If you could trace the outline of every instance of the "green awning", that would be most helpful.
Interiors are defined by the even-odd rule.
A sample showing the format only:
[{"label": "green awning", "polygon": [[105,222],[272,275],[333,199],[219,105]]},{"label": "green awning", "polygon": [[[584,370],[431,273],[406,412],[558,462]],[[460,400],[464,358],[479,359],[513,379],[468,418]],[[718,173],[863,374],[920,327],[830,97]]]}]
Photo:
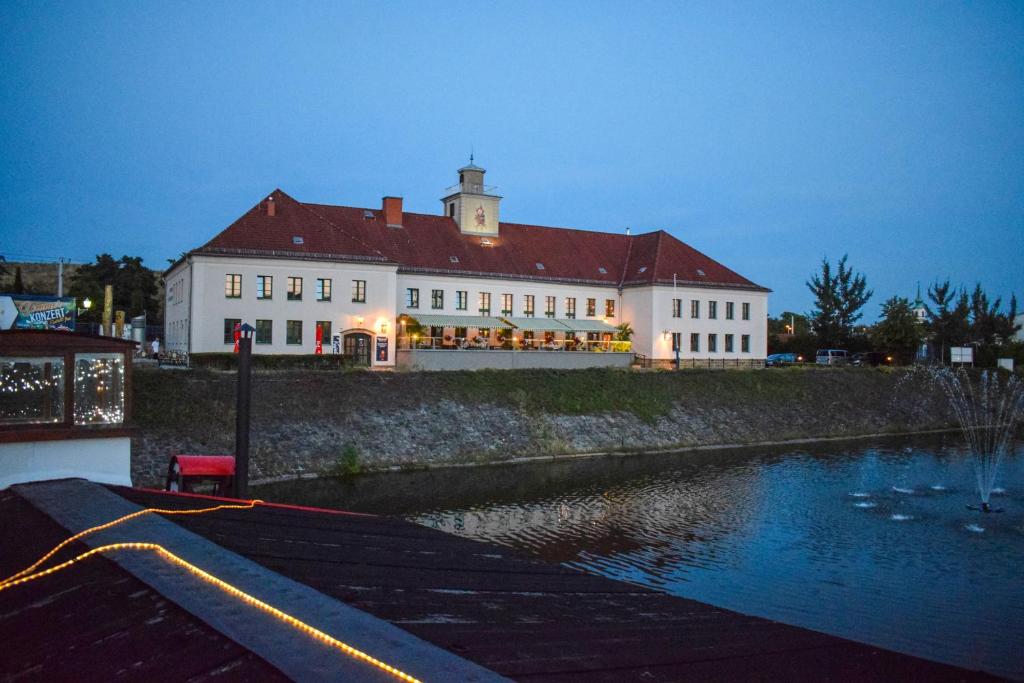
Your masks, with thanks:
[{"label": "green awning", "polygon": [[498,317],[421,314],[416,315],[406,314],[410,318],[414,319],[422,326],[483,328],[496,329],[509,329],[513,326]]},{"label": "green awning", "polygon": [[601,320],[583,319],[568,319],[559,321],[571,330],[578,332],[613,333],[617,333],[617,328]]},{"label": "green awning", "polygon": [[521,330],[541,332],[561,332],[565,333],[571,330],[563,324],[559,320],[545,317],[541,318],[517,317],[506,317],[502,318],[516,328]]}]

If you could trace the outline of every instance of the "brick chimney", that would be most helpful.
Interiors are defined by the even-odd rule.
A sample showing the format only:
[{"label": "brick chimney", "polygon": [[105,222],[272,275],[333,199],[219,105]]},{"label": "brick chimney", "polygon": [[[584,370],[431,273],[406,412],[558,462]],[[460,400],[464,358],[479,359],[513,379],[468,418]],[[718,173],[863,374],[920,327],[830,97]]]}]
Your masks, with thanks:
[{"label": "brick chimney", "polygon": [[403,201],[401,197],[392,197],[388,196],[383,198],[383,211],[386,223],[390,227],[402,227],[402,217],[403,213],[402,206]]},{"label": "brick chimney", "polygon": [[274,217],[276,214],[276,205],[273,196],[268,196],[265,204],[266,208],[266,215],[269,217]]}]

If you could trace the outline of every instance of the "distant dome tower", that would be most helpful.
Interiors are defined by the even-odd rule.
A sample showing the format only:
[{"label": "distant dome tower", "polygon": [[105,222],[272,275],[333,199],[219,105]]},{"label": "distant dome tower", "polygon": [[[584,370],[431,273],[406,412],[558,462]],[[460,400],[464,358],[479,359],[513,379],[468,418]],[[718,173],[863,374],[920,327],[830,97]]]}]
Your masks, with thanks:
[{"label": "distant dome tower", "polygon": [[499,205],[501,197],[492,193],[496,188],[484,185],[485,169],[474,165],[472,153],[469,164],[459,169],[459,184],[448,188],[448,193],[442,200],[444,214],[455,221],[463,234],[472,234],[494,236],[499,234]]}]

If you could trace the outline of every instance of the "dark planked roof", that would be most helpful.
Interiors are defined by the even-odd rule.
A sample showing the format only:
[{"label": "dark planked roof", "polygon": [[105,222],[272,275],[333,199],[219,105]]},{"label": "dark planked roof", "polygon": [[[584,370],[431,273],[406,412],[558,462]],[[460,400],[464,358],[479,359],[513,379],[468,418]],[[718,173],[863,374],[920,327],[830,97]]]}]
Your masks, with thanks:
[{"label": "dark planked roof", "polygon": [[662,230],[634,236],[602,232],[500,222],[498,236],[484,237],[462,234],[454,220],[446,216],[403,212],[401,228],[387,226],[382,210],[299,202],[279,189],[272,192],[276,215],[268,216],[264,199],[199,249],[194,254],[288,257],[396,264],[402,272],[414,272],[588,283],[611,286],[631,286],[657,283],[672,284],[674,274],[681,284],[768,291]]},{"label": "dark planked roof", "polygon": [[[280,671],[174,604],[106,558],[94,557],[56,574],[0,593],[0,679],[34,681],[188,680],[193,681],[233,680],[286,681]],[[0,579],[22,570],[70,534],[48,517],[9,489],[0,494]],[[88,549],[80,542],[63,549],[46,567],[70,558]]]}]

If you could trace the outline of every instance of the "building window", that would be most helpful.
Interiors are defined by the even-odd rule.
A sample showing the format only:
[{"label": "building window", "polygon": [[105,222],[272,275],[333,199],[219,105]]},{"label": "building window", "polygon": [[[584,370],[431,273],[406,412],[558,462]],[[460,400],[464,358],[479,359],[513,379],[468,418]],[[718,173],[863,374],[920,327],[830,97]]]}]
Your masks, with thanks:
[{"label": "building window", "polygon": [[717,352],[717,334],[708,334],[708,352],[711,353]]},{"label": "building window", "polygon": [[555,305],[556,298],[553,296],[545,296],[545,315],[550,318],[555,317]]},{"label": "building window", "polygon": [[612,299],[607,299],[605,303],[605,317],[611,318],[615,317],[615,301]]},{"label": "building window", "polygon": [[479,292],[479,304],[478,309],[480,314],[484,316],[490,316],[491,310],[491,296],[489,292]]},{"label": "building window", "polygon": [[326,279],[318,278],[316,286],[316,295],[317,301],[331,301],[332,295],[332,279]]},{"label": "building window", "polygon": [[407,288],[406,305],[409,308],[419,308],[419,288]]},{"label": "building window", "polygon": [[681,299],[672,299],[672,318],[681,318]]},{"label": "building window", "polygon": [[588,298],[586,306],[586,314],[588,317],[592,317],[596,316],[596,299],[592,298]]},{"label": "building window", "polygon": [[223,344],[234,344],[234,332],[235,326],[241,323],[241,319],[224,319],[223,338]]},{"label": "building window", "polygon": [[750,303],[742,303],[742,320],[750,320]]},{"label": "building window", "polygon": [[724,338],[724,351],[727,353],[732,353],[734,350],[734,334],[726,334]]},{"label": "building window", "polygon": [[677,332],[671,333],[672,349],[674,353],[681,351],[681,333]]},{"label": "building window", "polygon": [[452,202],[449,205],[449,217],[454,218],[455,212],[455,204],[456,203]]},{"label": "building window", "polygon": [[699,319],[700,315],[700,304],[699,300],[691,300],[691,319]]},{"label": "building window", "polygon": [[456,291],[456,310],[467,310],[468,304],[468,291]]},{"label": "building window", "polygon": [[273,277],[271,276],[257,275],[257,300],[268,300],[272,299],[273,281]]},{"label": "building window", "polygon": [[746,353],[750,353],[750,335],[741,335],[741,352]]},{"label": "building window", "polygon": [[524,317],[534,317],[535,313],[535,295],[524,295]]},{"label": "building window", "polygon": [[444,290],[438,289],[432,289],[432,309],[439,310],[444,309]]},{"label": "building window", "polygon": [[241,274],[227,274],[225,281],[225,298],[241,298]]},{"label": "building window", "polygon": [[699,352],[699,343],[700,337],[698,333],[690,333],[690,352]]},{"label": "building window", "polygon": [[513,313],[513,294],[507,293],[502,295],[502,315],[511,316]]},{"label": "building window", "polygon": [[366,303],[366,280],[352,280],[352,303]]},{"label": "building window", "polygon": [[567,297],[565,301],[565,317],[568,319],[575,319],[576,315],[576,298],[571,297]]},{"label": "building window", "polygon": [[708,319],[717,319],[717,301],[708,301]]},{"label": "building window", "polygon": [[317,328],[321,331],[321,342],[323,346],[330,346],[331,341],[332,325],[331,321],[317,321],[316,324]]},{"label": "building window", "polygon": [[728,320],[734,320],[734,302],[726,302],[725,307],[725,318]]},{"label": "building window", "polygon": [[257,319],[255,322],[255,344],[272,344],[272,320],[261,320]]},{"label": "building window", "polygon": [[302,345],[302,321],[296,320],[288,320],[286,323],[286,343],[290,345]]},{"label": "building window", "polygon": [[287,277],[287,299],[291,301],[298,301],[302,299],[302,277]]}]

